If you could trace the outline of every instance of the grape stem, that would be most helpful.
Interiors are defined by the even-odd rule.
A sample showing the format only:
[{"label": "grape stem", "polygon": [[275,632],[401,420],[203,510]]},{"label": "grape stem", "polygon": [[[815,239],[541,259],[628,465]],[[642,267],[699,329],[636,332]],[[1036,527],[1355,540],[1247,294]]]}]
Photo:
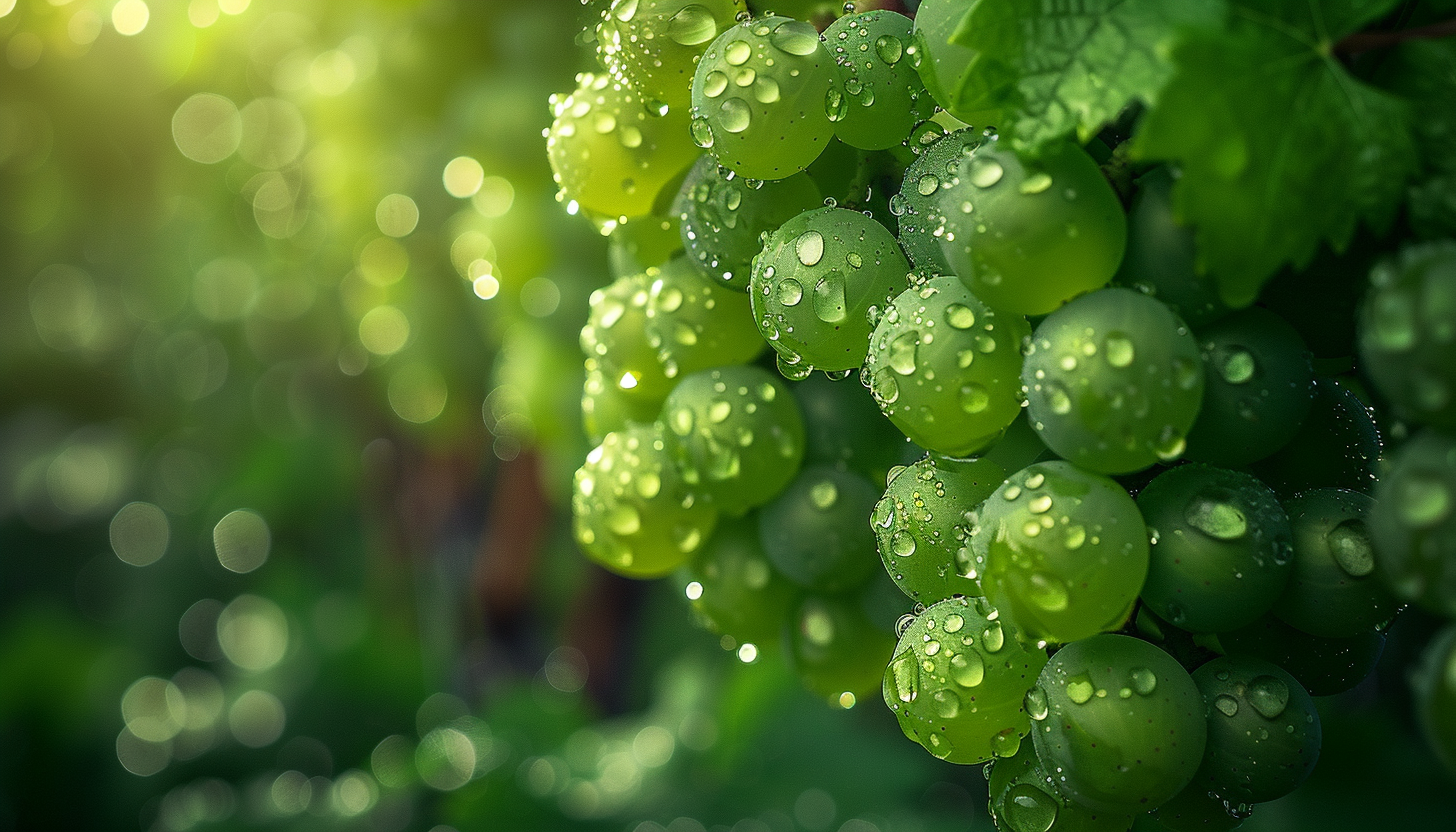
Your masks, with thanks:
[{"label": "grape stem", "polygon": [[1439,39],[1456,34],[1456,17],[1444,21],[1407,29],[1384,31],[1368,31],[1353,33],[1334,44],[1333,51],[1336,55],[1348,56],[1362,53],[1373,49],[1391,47],[1410,40]]}]

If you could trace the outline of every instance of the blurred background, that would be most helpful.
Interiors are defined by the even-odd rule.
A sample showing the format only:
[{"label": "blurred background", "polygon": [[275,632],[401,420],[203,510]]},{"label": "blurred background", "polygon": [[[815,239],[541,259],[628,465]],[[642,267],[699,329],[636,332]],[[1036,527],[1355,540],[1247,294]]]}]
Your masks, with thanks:
[{"label": "blurred background", "polygon": [[[352,829],[901,832],[989,829],[981,772],[936,761],[905,739],[878,701],[835,712],[805,692],[772,654],[746,664],[693,624],[674,581],[631,583],[586,565],[565,522],[571,474],[587,450],[578,422],[582,367],[577,341],[591,290],[609,281],[605,240],[557,203],[545,157],[546,98],[589,67],[581,33],[602,5],[557,0],[0,0],[0,830]],[[1328,705],[1325,758],[1310,784],[1245,825],[1257,829],[1449,828],[1452,784],[1410,728],[1402,639],[1392,636],[1383,672]],[[1419,645],[1432,625],[1410,618],[1411,644]]]}]

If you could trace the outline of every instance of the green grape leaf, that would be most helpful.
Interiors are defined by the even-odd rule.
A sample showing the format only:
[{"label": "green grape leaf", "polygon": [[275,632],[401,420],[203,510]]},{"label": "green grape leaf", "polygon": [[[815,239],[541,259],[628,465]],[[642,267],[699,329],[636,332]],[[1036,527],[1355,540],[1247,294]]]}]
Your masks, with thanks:
[{"label": "green grape leaf", "polygon": [[1215,26],[1223,17],[1224,3],[1207,0],[1076,0],[1052,4],[1029,3],[1024,0],[976,0],[950,41],[978,52],[963,80],[957,101],[966,109],[1006,108],[1014,116],[1001,130],[1021,148],[1032,150],[1074,132],[1084,142],[1132,101],[1152,101],[1174,70],[1167,56],[1180,28]]},{"label": "green grape leaf", "polygon": [[1429,239],[1456,235],[1456,108],[1450,104],[1456,100],[1456,38],[1437,41],[1414,40],[1398,45],[1382,61],[1375,76],[1375,83],[1409,101],[1415,115],[1412,126],[1422,165],[1421,175],[1408,191],[1407,211],[1410,224],[1419,236]]},{"label": "green grape leaf", "polygon": [[1177,69],[1132,139],[1134,154],[1141,159],[1175,161],[1183,172],[1174,192],[1175,213],[1197,229],[1198,266],[1214,275],[1224,301],[1233,307],[1251,304],[1263,283],[1287,262],[1302,268],[1325,239],[1337,252],[1344,249],[1361,220],[1379,229],[1390,221],[1417,163],[1406,102],[1355,79],[1332,55],[1333,45],[1342,37],[1390,8],[1395,1],[1330,0],[1320,3],[1289,3],[1284,0],[1235,0],[1225,31],[1191,33],[1172,53]]}]

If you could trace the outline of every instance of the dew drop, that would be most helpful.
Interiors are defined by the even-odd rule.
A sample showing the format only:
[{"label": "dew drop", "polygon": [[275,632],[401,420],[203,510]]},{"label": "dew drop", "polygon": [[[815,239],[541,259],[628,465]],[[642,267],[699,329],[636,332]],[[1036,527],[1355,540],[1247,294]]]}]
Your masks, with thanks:
[{"label": "dew drop", "polygon": [[977,652],[972,650],[955,654],[949,662],[951,679],[958,685],[964,688],[973,688],[978,686],[982,683],[985,673],[984,663]]},{"label": "dew drop", "polygon": [[797,238],[794,245],[799,262],[805,266],[813,266],[819,263],[823,256],[824,250],[824,237],[817,231],[811,230],[804,233]]}]

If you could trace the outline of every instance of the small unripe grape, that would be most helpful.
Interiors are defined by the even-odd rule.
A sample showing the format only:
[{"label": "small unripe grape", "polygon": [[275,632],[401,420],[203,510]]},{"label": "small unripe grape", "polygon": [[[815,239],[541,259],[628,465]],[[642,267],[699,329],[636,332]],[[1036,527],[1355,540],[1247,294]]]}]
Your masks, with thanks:
[{"label": "small unripe grape", "polygon": [[[934,122],[928,122],[917,129],[911,139],[911,148],[918,154],[906,168],[901,188],[888,205],[898,219],[898,235],[901,245],[914,268],[926,274],[943,275],[952,273],[939,243],[939,235],[944,233],[944,219],[940,213],[939,192],[956,181],[961,160],[965,153],[981,144],[986,138],[980,131],[968,127],[942,136]],[[922,148],[916,143],[917,138],[933,142]]]},{"label": "small unripe grape", "polygon": [[554,120],[547,136],[547,149],[554,176],[565,198],[573,200],[584,210],[605,218],[636,217],[650,213],[662,190],[698,157],[698,151],[687,137],[688,120],[685,108],[669,109],[663,114],[647,109],[640,94],[605,75],[582,74],[576,91],[552,101]]},{"label": "small unripe grape", "polygon": [[1248,655],[1266,660],[1284,669],[1297,679],[1312,696],[1326,696],[1342,693],[1354,687],[1367,677],[1374,668],[1383,650],[1386,635],[1377,631],[1369,631],[1350,638],[1325,638],[1308,634],[1285,623],[1273,615],[1267,615],[1245,627],[1219,634],[1218,641],[1229,655]]},{"label": "small unripe grape", "polygon": [[1309,489],[1331,487],[1369,493],[1375,485],[1375,464],[1381,453],[1381,437],[1371,412],[1356,394],[1333,378],[1324,377],[1316,379],[1309,412],[1299,430],[1279,451],[1253,464],[1251,471],[1283,497],[1290,497]]},{"label": "small unripe grape", "polygon": [[923,0],[916,11],[913,41],[909,51],[912,64],[918,71],[926,88],[940,106],[962,121],[979,126],[994,125],[1002,122],[1002,113],[998,110],[968,111],[959,105],[960,93],[968,75],[974,75],[970,67],[976,56],[976,51],[949,41],[959,26],[969,7],[963,0]]},{"label": "small unripe grape", "polygon": [[1198,329],[1220,319],[1231,311],[1219,296],[1217,283],[1211,275],[1199,272],[1196,265],[1194,229],[1176,222],[1172,197],[1175,174],[1169,166],[1160,166],[1138,178],[1137,187],[1128,216],[1128,240],[1123,260],[1113,280],[1116,285],[1132,288],[1154,297],[1165,304],[1191,327]]},{"label": "small unripe grape", "polygon": [[636,425],[608,434],[575,474],[572,504],[575,538],[589,557],[611,570],[630,577],[648,578],[664,576],[677,568],[712,535],[718,512],[684,484],[665,448],[661,424],[649,426]]},{"label": "small unripe grape", "polygon": [[748,291],[754,257],[762,250],[761,235],[772,232],[792,217],[823,204],[819,189],[807,174],[799,173],[780,180],[765,182],[750,181],[736,175],[726,176],[712,156],[703,156],[688,175],[672,210],[681,220],[681,240],[690,260],[711,281],[739,291]]},{"label": "small unripe grape", "polygon": [[632,422],[647,424],[655,421],[660,409],[660,403],[630,398],[598,369],[593,360],[584,383],[581,403],[584,434],[593,442],[599,444],[608,433],[624,429]]},{"label": "small unripe grape", "polygon": [[998,758],[990,763],[988,776],[989,809],[997,829],[1018,832],[1025,830],[1041,830],[1045,832],[1126,832],[1132,827],[1134,815],[1124,812],[1109,812],[1091,809],[1069,800],[1061,794],[1055,780],[1039,763],[1033,741],[1023,741],[1014,757]]},{"label": "small unripe grape", "polygon": [[830,206],[802,213],[784,224],[767,239],[761,254],[754,258],[750,294],[754,317],[761,334],[780,355],[780,366],[800,378],[813,369],[839,371],[857,368],[865,361],[873,315],[879,313],[907,285],[908,265],[893,236],[876,221],[857,212]]},{"label": "small unripe grape", "polygon": [[901,291],[875,325],[861,377],[891,421],[915,443],[944,455],[960,457],[980,451],[995,441],[1021,412],[1020,374],[1022,362],[1021,345],[1031,330],[1023,317],[987,306],[954,277],[938,277]]},{"label": "small unripe grape", "polygon": [[1370,273],[1372,288],[1359,313],[1359,347],[1363,368],[1378,388],[1406,418],[1447,429],[1456,429],[1456,243],[1450,240],[1405,248],[1400,255],[1378,264]]},{"label": "small unripe grape", "polygon": [[1430,745],[1451,773],[1456,773],[1456,624],[1445,628],[1433,637],[1426,648],[1420,664],[1413,676],[1412,683],[1415,693],[1415,704],[1418,721]]},{"label": "small unripe grape", "polygon": [[840,17],[824,33],[825,43],[839,77],[839,84],[831,92],[828,110],[836,135],[849,145],[866,150],[882,150],[901,144],[916,124],[933,114],[935,106],[905,50],[912,41],[913,22],[903,15],[891,11],[874,10]]},{"label": "small unripe grape", "polygon": [[673,107],[685,108],[691,102],[691,85],[695,65],[706,48],[721,31],[733,25],[737,14],[748,11],[742,0],[614,0],[596,30],[599,54],[603,63],[613,75],[648,98]]},{"label": "small unripe grape", "polygon": [[970,513],[1002,483],[1006,472],[1000,466],[985,460],[960,460],[928,455],[916,463],[892,471],[883,497],[875,507],[871,520],[886,571],[905,594],[919,603],[928,604],[957,595],[981,595],[980,585],[966,575],[975,569],[970,553]]},{"label": "small unripe grape", "polygon": [[1429,429],[1402,446],[1394,455],[1390,469],[1380,481],[1375,502],[1368,515],[1369,530],[1376,545],[1376,567],[1397,598],[1449,617],[1456,617],[1456,439]]},{"label": "small unripe grape", "polygon": [[1035,330],[1022,372],[1029,417],[1046,445],[1064,458],[1089,469],[1108,474],[1130,473],[1179,456],[1185,448],[1187,434],[1197,417],[1204,387],[1204,372],[1197,344],[1183,323],[1160,302],[1128,289],[1110,288],[1083,296],[1048,316]]},{"label": "small unripe grape", "polygon": [[1267,457],[1282,448],[1296,435],[1309,412],[1314,394],[1314,376],[1308,350],[1296,331],[1278,315],[1255,306],[1229,315],[1197,333],[1205,368],[1205,386],[1200,412],[1187,438],[1187,458],[1228,467],[1240,467]]},{"label": "small unripe grape", "polygon": [[1009,477],[980,507],[971,546],[983,593],[1009,623],[1030,639],[1070,642],[1119,627],[1128,615],[1144,583],[1148,568],[1149,548],[1146,527],[1134,501],[1118,483],[1063,461],[1037,463]]},{"label": "small unripe grape", "polygon": [[1246,804],[1273,801],[1292,792],[1313,770],[1321,749],[1322,735],[1318,713],[1309,694],[1289,673],[1271,663],[1252,657],[1218,657],[1198,668],[1192,676],[1207,706],[1208,739],[1203,762],[1193,782],[1206,786],[1229,802]]},{"label": "small unripe grape", "polygon": [[1152,611],[1181,629],[1196,633],[1221,632],[1250,624],[1269,609],[1284,591],[1291,575],[1292,546],[1289,520],[1273,492],[1249,474],[1193,464],[1173,468],[1156,477],[1136,498],[1152,539],[1150,567],[1141,598]]},{"label": "small unripe grape", "polygon": [[590,314],[579,339],[584,353],[598,362],[599,369],[630,400],[635,402],[662,401],[681,376],[709,367],[747,362],[763,350],[746,299],[740,294],[703,281],[683,257],[656,268],[649,268],[645,273],[620,279],[592,293]]},{"label": "small unripe grape", "polygon": [[1187,672],[1165,652],[1146,642],[1123,635],[1101,634],[1068,645],[1053,655],[1027,698],[1028,712],[1035,722],[1032,731],[1038,759],[1068,797],[1088,807],[1108,811],[1134,812],[1154,809],[1189,785],[1203,758],[1207,734],[1202,695]]},{"label": "small unripe grape", "polygon": [[1240,827],[1251,812],[1239,811],[1239,804],[1230,804],[1210,791],[1208,787],[1196,780],[1150,814],[1169,832],[1229,832]]},{"label": "small unripe grape", "polygon": [[1393,617],[1399,604],[1375,573],[1377,557],[1365,520],[1374,502],[1368,495],[1337,489],[1319,489],[1298,495],[1286,504],[1293,535],[1293,571],[1288,586],[1273,608],[1274,615],[1304,632],[1329,638],[1348,638],[1372,631]]},{"label": "small unripe grape", "polygon": [[786,625],[784,636],[789,663],[807,689],[834,705],[847,708],[877,692],[896,643],[893,630],[875,621],[868,608],[878,582],[872,582],[869,586],[857,591],[838,594],[808,594],[800,601]]},{"label": "small unripe grape", "polygon": [[817,158],[833,134],[833,125],[826,111],[826,102],[838,81],[832,61],[812,24],[777,15],[747,20],[720,33],[699,61],[693,79],[691,137],[697,145],[709,151],[720,163],[743,176],[759,179],[780,179],[804,169]]},{"label": "small unripe grape", "polygon": [[609,235],[607,258],[610,273],[614,279],[642,273],[648,268],[659,267],[683,251],[679,226],[675,217],[665,217],[649,214],[618,223]]},{"label": "small unripe grape", "polygon": [[939,212],[946,228],[939,239],[947,263],[977,296],[997,308],[1024,315],[1047,314],[1078,295],[1100,288],[1111,279],[1121,260],[1126,239],[1126,221],[1118,198],[1089,155],[1070,141],[1052,145],[1035,159],[1025,158],[998,142],[986,142],[961,159],[952,185],[938,192]]},{"label": "small unripe grape", "polygon": [[851,472],[820,466],[805,467],[782,493],[764,508],[760,516],[760,533],[764,548],[776,568],[800,586],[822,592],[838,592],[862,586],[880,569],[873,536],[869,524],[869,518],[879,494],[877,489],[864,478]]},{"label": "small unripe grape", "polygon": [[804,452],[804,427],[797,404],[783,382],[761,368],[750,366],[730,366],[693,373],[682,380],[667,397],[661,414],[668,450],[685,482],[707,496],[720,511],[732,516],[742,515],[749,508],[766,503],[780,493],[797,472]]},{"label": "small unripe grape", "polygon": [[902,632],[893,658],[884,672],[883,695],[905,734],[935,756],[953,763],[971,764],[1015,754],[1031,727],[1022,702],[1047,661],[1046,650],[1024,645],[983,598],[942,600],[923,612]]},{"label": "small unripe grape", "polygon": [[796,587],[772,567],[759,541],[756,518],[751,515],[743,521],[721,525],[708,542],[690,557],[685,570],[685,591],[696,615],[713,632],[730,638],[735,648],[754,643],[760,650],[777,648],[780,633],[800,593]]},{"label": "small unripe grape", "polygon": [[789,386],[804,415],[806,438],[805,463],[846,468],[864,476],[877,486],[885,483],[889,470],[901,463],[911,445],[879,409],[868,390],[855,379],[832,380],[823,375],[813,375]]}]

